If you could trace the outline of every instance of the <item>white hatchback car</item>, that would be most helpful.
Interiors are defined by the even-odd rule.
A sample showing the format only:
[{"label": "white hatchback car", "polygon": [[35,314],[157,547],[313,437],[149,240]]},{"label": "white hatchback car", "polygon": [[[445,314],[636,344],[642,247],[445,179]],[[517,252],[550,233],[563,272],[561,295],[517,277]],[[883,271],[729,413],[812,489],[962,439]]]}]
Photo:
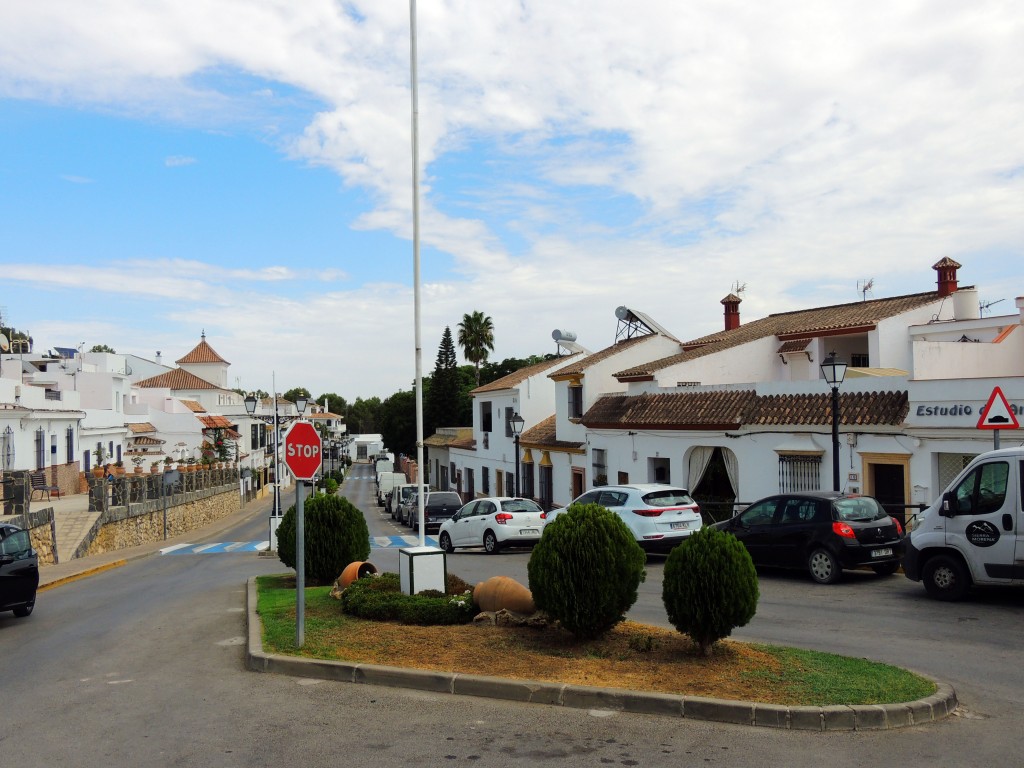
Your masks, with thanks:
[{"label": "white hatchback car", "polygon": [[506,497],[492,497],[473,500],[464,505],[453,517],[442,524],[439,531],[439,546],[449,553],[458,547],[483,547],[488,554],[497,554],[504,546],[531,546],[540,540],[543,529],[545,513],[537,503],[529,499]]},{"label": "white hatchback car", "polygon": [[[699,506],[686,489],[662,484],[636,484],[627,485],[603,486],[584,493],[570,504],[598,504],[619,515],[631,530],[638,544],[647,552],[666,552],[703,526]],[[559,508],[546,513],[546,525],[565,512],[567,508]]]}]

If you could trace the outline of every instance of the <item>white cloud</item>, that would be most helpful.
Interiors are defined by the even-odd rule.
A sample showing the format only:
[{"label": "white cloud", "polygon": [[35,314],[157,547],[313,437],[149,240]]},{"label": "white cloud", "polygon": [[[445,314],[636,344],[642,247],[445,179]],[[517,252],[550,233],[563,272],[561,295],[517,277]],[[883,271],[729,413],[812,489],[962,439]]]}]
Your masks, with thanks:
[{"label": "white cloud", "polygon": [[179,167],[192,165],[198,162],[196,158],[187,156],[170,156],[165,159],[164,163],[166,167]]}]

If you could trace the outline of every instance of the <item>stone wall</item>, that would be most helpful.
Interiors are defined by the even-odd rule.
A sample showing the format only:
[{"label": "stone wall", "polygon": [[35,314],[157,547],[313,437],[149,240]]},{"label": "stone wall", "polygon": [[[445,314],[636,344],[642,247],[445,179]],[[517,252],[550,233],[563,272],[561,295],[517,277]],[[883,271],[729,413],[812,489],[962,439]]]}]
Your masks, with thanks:
[{"label": "stone wall", "polygon": [[4,520],[29,531],[32,546],[36,549],[40,566],[56,564],[56,545],[54,513],[52,508],[48,507],[42,509],[11,517],[5,517]]},{"label": "stone wall", "polygon": [[[97,521],[92,535],[87,537],[73,557],[79,557],[104,553],[164,539],[164,510],[162,502],[158,499],[108,508]],[[241,509],[241,501],[236,484],[232,484],[184,493],[175,494],[167,499],[166,520],[167,538],[206,526]]]}]

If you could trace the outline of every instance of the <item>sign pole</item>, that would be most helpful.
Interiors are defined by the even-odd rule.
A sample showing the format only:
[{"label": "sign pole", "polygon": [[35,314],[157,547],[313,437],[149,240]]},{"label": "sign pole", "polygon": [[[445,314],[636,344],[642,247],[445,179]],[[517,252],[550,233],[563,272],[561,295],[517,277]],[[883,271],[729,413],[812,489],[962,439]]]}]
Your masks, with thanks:
[{"label": "sign pole", "polygon": [[305,484],[304,480],[296,480],[296,514],[295,518],[296,528],[295,542],[296,546],[296,647],[301,648],[304,643],[304,591],[305,587],[304,564],[304,496],[303,492]]},{"label": "sign pole", "polygon": [[1000,430],[996,428],[993,432],[993,449],[996,450],[1000,449]]}]

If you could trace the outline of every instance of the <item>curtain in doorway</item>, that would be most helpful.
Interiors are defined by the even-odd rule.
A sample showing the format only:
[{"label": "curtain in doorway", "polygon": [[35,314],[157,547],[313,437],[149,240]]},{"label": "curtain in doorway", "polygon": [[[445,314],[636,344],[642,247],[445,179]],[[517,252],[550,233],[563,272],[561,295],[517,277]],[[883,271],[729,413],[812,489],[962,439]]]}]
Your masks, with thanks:
[{"label": "curtain in doorway", "polygon": [[734,453],[730,450],[722,447],[721,452],[729,481],[732,488],[733,495],[735,499],[739,499],[738,484],[738,462]]},{"label": "curtain in doorway", "polygon": [[689,457],[688,468],[688,489],[692,494],[703,477],[715,449],[711,447],[698,446],[692,449]]}]

